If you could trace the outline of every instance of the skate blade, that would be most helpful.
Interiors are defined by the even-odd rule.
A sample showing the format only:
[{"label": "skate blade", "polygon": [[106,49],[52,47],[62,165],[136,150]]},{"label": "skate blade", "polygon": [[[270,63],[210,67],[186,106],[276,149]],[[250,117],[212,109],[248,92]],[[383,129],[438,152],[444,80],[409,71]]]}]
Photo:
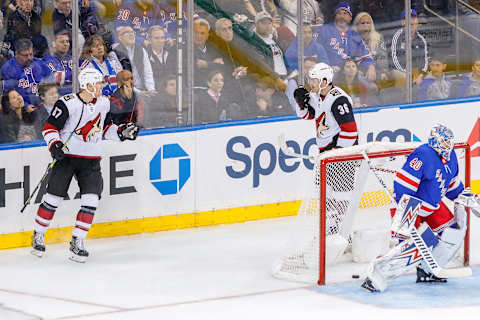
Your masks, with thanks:
[{"label": "skate blade", "polygon": [[85,263],[87,258],[88,257],[85,257],[79,256],[75,254],[71,254],[69,257],[70,260],[78,263]]},{"label": "skate blade", "polygon": [[41,251],[33,249],[31,250],[31,254],[40,258],[42,258],[45,253],[44,251]]}]

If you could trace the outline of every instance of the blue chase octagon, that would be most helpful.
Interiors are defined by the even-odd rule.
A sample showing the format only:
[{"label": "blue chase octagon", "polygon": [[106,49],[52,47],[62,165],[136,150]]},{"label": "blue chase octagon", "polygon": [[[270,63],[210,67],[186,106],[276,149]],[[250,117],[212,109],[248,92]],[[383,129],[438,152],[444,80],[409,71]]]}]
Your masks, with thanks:
[{"label": "blue chase octagon", "polygon": [[[188,155],[179,144],[176,143],[172,144],[166,144],[159,148],[159,149],[150,162],[150,181],[155,188],[163,195],[169,195],[178,193],[189,179],[190,175],[190,168],[191,160]],[[173,180],[162,180],[162,165],[163,161],[168,161],[168,159],[178,159],[178,178]]]}]

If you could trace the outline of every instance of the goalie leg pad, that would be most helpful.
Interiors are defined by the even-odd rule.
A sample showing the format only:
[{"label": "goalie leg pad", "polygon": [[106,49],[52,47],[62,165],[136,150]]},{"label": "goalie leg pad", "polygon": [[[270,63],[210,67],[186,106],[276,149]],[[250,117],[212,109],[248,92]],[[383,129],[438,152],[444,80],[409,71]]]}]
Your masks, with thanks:
[{"label": "goalie leg pad", "polygon": [[422,200],[416,198],[408,195],[404,194],[400,200],[392,220],[392,232],[395,234],[399,234],[403,238],[408,237],[410,228],[414,225],[416,220],[422,204]]},{"label": "goalie leg pad", "polygon": [[432,253],[436,260],[439,265],[443,267],[454,257],[457,252],[461,247],[464,239],[466,230],[464,229],[447,228],[443,232],[441,236],[440,240],[437,246],[433,249]]},{"label": "goalie leg pad", "polygon": [[[367,271],[367,279],[369,280],[369,284],[374,287],[376,291],[383,291],[387,288],[388,281],[396,278],[418,265],[423,259],[420,249],[416,246],[412,238],[409,238],[390,250],[385,256],[378,258],[372,262]],[[436,247],[439,241],[428,225],[423,222],[418,231],[417,230],[427,247]]]}]

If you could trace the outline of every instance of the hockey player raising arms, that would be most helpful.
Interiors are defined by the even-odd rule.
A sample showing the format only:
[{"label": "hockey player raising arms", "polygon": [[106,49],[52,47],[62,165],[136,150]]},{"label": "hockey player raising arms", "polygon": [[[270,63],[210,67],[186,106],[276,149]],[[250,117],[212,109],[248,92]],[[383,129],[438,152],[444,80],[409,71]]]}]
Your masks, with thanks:
[{"label": "hockey player raising arms", "polygon": [[81,207],[77,215],[70,244],[71,260],[83,263],[89,255],[84,246],[84,241],[91,226],[103,187],[103,182],[100,169],[100,144],[102,137],[112,140],[135,140],[138,133],[138,127],[133,123],[129,123],[118,126],[112,123],[106,123],[107,115],[110,109],[110,103],[107,97],[102,95],[104,79],[101,73],[94,69],[83,69],[78,76],[81,91],[76,94],[65,95],[56,102],[42,132],[52,157],[56,162],[51,171],[48,180],[47,191],[39,207],[34,223],[34,231],[32,245],[33,249],[32,253],[40,257],[45,253],[44,235],[54,215],[55,211],[67,193],[71,180],[75,176],[79,186],[81,197]]},{"label": "hockey player raising arms", "polygon": [[[409,155],[404,165],[396,174],[394,182],[394,196],[398,206],[393,211],[392,231],[394,235],[403,240],[386,254],[374,260],[367,271],[367,277],[361,287],[371,291],[382,291],[386,289],[388,280],[394,279],[407,271],[417,265],[417,282],[446,282],[446,279],[434,275],[431,266],[437,270],[444,267],[455,255],[462,245],[467,226],[467,216],[465,207],[469,207],[475,215],[480,215],[479,210],[480,205],[477,195],[471,194],[469,189],[465,189],[459,175],[459,168],[454,146],[452,131],[443,125],[435,125],[432,129],[427,143],[420,146]],[[442,201],[443,196],[455,202],[453,214]],[[425,250],[433,257],[436,263],[432,263],[433,259],[423,258]]]},{"label": "hockey player raising arms", "polygon": [[324,63],[317,63],[309,72],[309,79],[312,90],[309,92],[303,87],[296,88],[294,92],[294,97],[297,103],[296,112],[298,117],[304,119],[314,119],[316,123],[316,140],[318,148],[322,152],[335,148],[344,147],[348,147],[358,143],[358,137],[357,126],[354,117],[352,106],[352,99],[340,88],[336,87],[332,84],[334,73],[332,68],[328,65]]}]

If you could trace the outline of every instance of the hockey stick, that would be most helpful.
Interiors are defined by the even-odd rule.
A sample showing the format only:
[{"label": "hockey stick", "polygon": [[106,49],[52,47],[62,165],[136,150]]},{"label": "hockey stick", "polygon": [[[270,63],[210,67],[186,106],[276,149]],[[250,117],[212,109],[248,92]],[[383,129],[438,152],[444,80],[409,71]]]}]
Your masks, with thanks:
[{"label": "hockey stick", "polygon": [[[433,256],[432,252],[425,243],[422,237],[418,233],[413,223],[409,231],[410,235],[413,240],[415,245],[422,255],[423,259],[430,269],[433,274],[437,277],[442,278],[450,278],[467,277],[472,275],[472,271],[470,267],[464,267],[448,269],[440,267]],[[379,182],[387,193],[392,202],[395,201],[392,194],[383,180],[375,171],[374,167],[365,151],[362,151],[362,155],[367,162],[370,170],[372,171]]]},{"label": "hockey stick", "polygon": [[315,156],[311,156],[302,154],[296,153],[290,150],[289,149],[286,143],[286,139],[284,133],[282,133],[278,138],[278,140],[280,148],[285,155],[293,157],[306,159],[311,160],[315,160]]},{"label": "hockey stick", "polygon": [[[57,161],[55,158],[47,167],[41,179],[33,191],[25,202],[21,210],[20,209],[20,213],[23,213],[26,208],[30,203],[34,195],[35,195],[37,191],[43,183],[45,181],[54,165],[55,165]],[[72,131],[62,148],[62,152],[66,147],[68,143],[74,132],[75,131]]]}]

